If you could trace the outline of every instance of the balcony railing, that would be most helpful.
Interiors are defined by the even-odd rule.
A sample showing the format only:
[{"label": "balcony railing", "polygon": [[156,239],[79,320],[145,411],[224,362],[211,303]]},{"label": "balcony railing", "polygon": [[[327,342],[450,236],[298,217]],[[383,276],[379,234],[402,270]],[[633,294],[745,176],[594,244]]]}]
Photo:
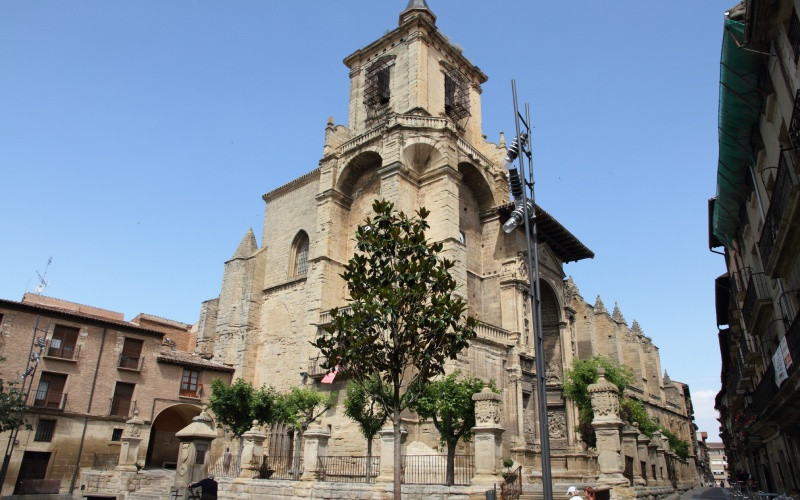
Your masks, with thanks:
[{"label": "balcony railing", "polygon": [[109,415],[112,416],[129,417],[137,407],[136,401],[128,398],[112,397],[110,400],[110,406]]},{"label": "balcony railing", "polygon": [[756,327],[770,314],[769,308],[771,304],[771,300],[767,281],[764,273],[752,273],[748,282],[744,303],[742,309],[743,318],[747,328],[752,334],[758,334],[760,330]]},{"label": "balcony railing", "polygon": [[795,317],[794,321],[786,333],[786,339],[790,355],[793,363],[787,368],[787,372],[790,376],[800,365],[800,312]]},{"label": "balcony railing", "polygon": [[787,213],[787,209],[791,204],[792,199],[797,190],[798,182],[792,171],[792,160],[787,151],[781,151],[778,170],[775,184],[759,242],[759,249],[764,267],[770,275],[774,275],[778,255],[781,251],[775,252],[775,246],[778,240],[784,218],[791,215]]},{"label": "balcony railing", "polygon": [[118,360],[118,368],[121,369],[136,371],[141,371],[143,366],[144,358],[143,356],[133,356],[124,354],[120,354]]},{"label": "balcony railing", "polygon": [[47,342],[44,352],[44,357],[54,358],[64,360],[76,361],[80,352],[80,347],[73,344],[57,343],[58,347],[53,347],[53,341],[51,340]]},{"label": "balcony railing", "polygon": [[792,146],[796,148],[800,147],[800,89],[797,90],[794,101],[794,106],[792,114],[788,133]]},{"label": "balcony railing", "polygon": [[203,384],[195,384],[194,386],[190,385],[186,385],[182,384],[179,391],[179,397],[196,398],[200,398],[202,394],[203,388]]},{"label": "balcony railing", "polygon": [[774,367],[771,362],[752,395],[752,400],[751,409],[756,415],[760,415],[771,405],[772,401],[777,394],[778,388],[776,384]]},{"label": "balcony railing", "polygon": [[[326,325],[330,324],[331,320],[331,317],[330,310],[321,313],[320,316],[319,324],[322,325]],[[345,306],[347,307],[340,307],[339,310],[344,312],[345,311],[350,311],[351,307],[349,306]]]},{"label": "balcony railing", "polygon": [[[402,476],[404,484],[446,484],[446,471],[447,457],[443,455],[402,455]],[[454,485],[469,485],[474,475],[474,455],[454,455]]]},{"label": "balcony railing", "polygon": [[513,345],[509,332],[503,329],[480,321],[475,328],[477,338],[491,340],[506,345]]},{"label": "balcony railing", "polygon": [[37,390],[34,395],[33,405],[32,406],[40,408],[45,408],[59,410],[63,411],[66,407],[67,399],[67,394],[60,391],[41,391]]}]

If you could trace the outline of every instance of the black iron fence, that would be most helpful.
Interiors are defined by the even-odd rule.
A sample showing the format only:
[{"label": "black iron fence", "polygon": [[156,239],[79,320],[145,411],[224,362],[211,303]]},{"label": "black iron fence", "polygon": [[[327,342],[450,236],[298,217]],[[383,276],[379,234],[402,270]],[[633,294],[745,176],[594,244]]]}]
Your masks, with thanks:
[{"label": "black iron fence", "polygon": [[299,461],[299,466],[295,468],[294,461],[294,457],[290,456],[269,456],[265,455],[262,458],[259,470],[259,478],[264,479],[299,479],[304,470],[304,466],[302,456]]},{"label": "black iron fence", "polygon": [[240,464],[240,458],[232,453],[226,452],[219,456],[211,455],[209,462],[208,473],[218,477],[238,477],[241,469]]},{"label": "black iron fence", "polygon": [[[403,484],[446,484],[446,471],[447,459],[446,455],[402,455]],[[474,455],[454,455],[454,485],[469,485],[474,474]]]},{"label": "black iron fence", "polygon": [[[321,481],[342,482],[355,482],[359,483],[372,482],[378,476],[380,463],[379,457],[355,456],[318,456],[318,476]],[[367,466],[368,462],[370,466],[368,476]]]}]

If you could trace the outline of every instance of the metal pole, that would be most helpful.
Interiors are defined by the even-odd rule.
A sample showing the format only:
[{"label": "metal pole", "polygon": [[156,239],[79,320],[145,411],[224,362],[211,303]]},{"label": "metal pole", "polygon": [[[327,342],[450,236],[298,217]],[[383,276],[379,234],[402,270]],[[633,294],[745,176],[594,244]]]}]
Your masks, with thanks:
[{"label": "metal pole", "polygon": [[[537,227],[535,213],[535,198],[532,156],[531,152],[520,145],[519,163],[520,167],[520,178],[526,179],[524,157],[528,158],[530,170],[528,179],[525,183],[530,190],[530,199],[534,213],[528,214],[528,200],[527,189],[523,188],[522,193],[522,204],[523,208],[527,263],[529,279],[529,294],[531,302],[535,338],[534,351],[536,367],[537,401],[538,405],[540,444],[542,471],[543,495],[544,500],[553,500],[550,448],[547,406],[546,381],[546,371],[544,354],[540,292],[541,294],[538,252]],[[515,80],[512,79],[512,89],[515,117],[516,137],[520,137],[521,132]],[[529,142],[531,140],[529,107],[526,102],[525,109],[526,114],[525,119]]]}]

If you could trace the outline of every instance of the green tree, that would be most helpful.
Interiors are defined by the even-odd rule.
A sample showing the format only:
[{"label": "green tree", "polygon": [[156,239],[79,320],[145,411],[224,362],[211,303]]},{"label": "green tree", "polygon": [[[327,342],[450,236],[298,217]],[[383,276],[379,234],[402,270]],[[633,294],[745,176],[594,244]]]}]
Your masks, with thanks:
[{"label": "green tree", "polygon": [[[446,483],[449,487],[454,484],[454,460],[457,443],[462,439],[468,441],[471,437],[471,429],[476,425],[474,402],[471,397],[482,390],[484,385],[483,381],[476,378],[457,380],[459,373],[455,372],[443,378],[426,384],[419,390],[420,394],[412,406],[421,418],[432,420],[434,425],[439,432],[442,444],[447,446]],[[490,387],[497,392],[492,381]]]},{"label": "green tree", "polygon": [[[24,418],[25,404],[25,396],[20,387],[18,382],[14,380],[5,380],[0,376],[0,433],[17,429],[24,427],[29,430],[31,427]],[[6,359],[0,357],[0,363]]]},{"label": "green tree", "polygon": [[[385,406],[381,404],[379,400],[387,400],[389,395],[385,393],[386,386],[382,384],[377,375],[372,375],[360,384],[353,380],[348,383],[346,396],[344,404],[344,411],[347,416],[357,422],[362,433],[367,441],[366,482],[371,482],[372,446],[374,437],[387,420],[388,416]],[[383,389],[384,394],[380,393]]]},{"label": "green tree", "polygon": [[209,402],[209,407],[217,418],[217,423],[227,429],[233,436],[239,440],[239,457],[243,447],[241,436],[251,428],[254,420],[261,424],[274,422],[277,411],[276,407],[278,396],[272,387],[255,390],[251,383],[239,378],[234,381],[229,387],[221,379],[215,378],[212,382],[212,392]]},{"label": "green tree", "polygon": [[303,435],[309,425],[329,409],[334,406],[338,397],[338,393],[323,393],[314,388],[304,387],[293,387],[288,394],[280,395],[276,408],[276,420],[289,425],[294,429],[296,438],[294,447],[293,468],[294,479],[299,479],[300,461]]},{"label": "green tree", "polygon": [[454,359],[475,335],[475,320],[471,318],[464,320],[465,300],[453,295],[457,284],[450,274],[453,262],[439,256],[443,247],[441,242],[430,243],[426,238],[428,210],[421,207],[413,218],[394,210],[393,204],[377,199],[373,204],[374,216],[359,227],[356,234],[357,253],[347,264],[342,276],[347,283],[351,302],[349,309],[334,308],[331,312],[331,323],[324,334],[313,343],[328,360],[328,366],[343,364],[355,380],[364,380],[373,374],[379,374],[381,382],[387,386],[388,400],[382,402],[392,419],[394,436],[394,498],[400,499],[401,472],[400,413],[412,403],[416,396],[408,387],[421,387],[433,377],[444,373],[444,364],[447,359]]},{"label": "green tree", "polygon": [[579,422],[578,429],[582,439],[587,445],[594,447],[596,443],[594,430],[591,424],[594,416],[591,404],[591,400],[588,390],[588,386],[598,381],[598,369],[601,365],[605,370],[605,378],[618,387],[620,397],[632,378],[632,373],[625,367],[608,358],[601,356],[595,356],[588,359],[574,359],[572,367],[565,372],[565,381],[563,386],[564,395],[575,403],[579,411]]}]

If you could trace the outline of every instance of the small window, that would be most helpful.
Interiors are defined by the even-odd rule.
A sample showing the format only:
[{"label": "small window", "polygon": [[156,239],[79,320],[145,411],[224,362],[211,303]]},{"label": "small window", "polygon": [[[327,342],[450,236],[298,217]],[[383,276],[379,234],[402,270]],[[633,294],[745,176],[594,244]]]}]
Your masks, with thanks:
[{"label": "small window", "polygon": [[445,106],[445,114],[454,120],[458,121],[470,115],[469,108],[469,98],[467,85],[465,79],[454,70],[445,74],[444,98]]},{"label": "small window", "polygon": [[56,423],[56,420],[46,419],[40,419],[38,422],[35,435],[34,437],[34,441],[45,442],[51,442],[53,436]]},{"label": "small window", "polygon": [[199,376],[199,371],[184,369],[181,382],[180,391],[180,396],[196,398],[199,397],[199,390],[201,386],[198,384]]},{"label": "small window", "polygon": [[46,353],[47,356],[71,360],[75,358],[77,340],[79,333],[79,329],[62,325],[55,325],[54,332],[50,341]]},{"label": "small window", "polygon": [[306,274],[308,270],[309,239],[305,231],[301,231],[295,238],[293,245],[292,269],[291,276],[300,276]]},{"label": "small window", "polygon": [[366,70],[365,91],[364,102],[368,109],[373,109],[383,107],[389,104],[391,96],[391,85],[390,68],[391,58],[382,58],[374,63]]},{"label": "small window", "polygon": [[121,441],[121,437],[123,432],[123,428],[115,428],[113,429],[112,430],[111,441]]}]

